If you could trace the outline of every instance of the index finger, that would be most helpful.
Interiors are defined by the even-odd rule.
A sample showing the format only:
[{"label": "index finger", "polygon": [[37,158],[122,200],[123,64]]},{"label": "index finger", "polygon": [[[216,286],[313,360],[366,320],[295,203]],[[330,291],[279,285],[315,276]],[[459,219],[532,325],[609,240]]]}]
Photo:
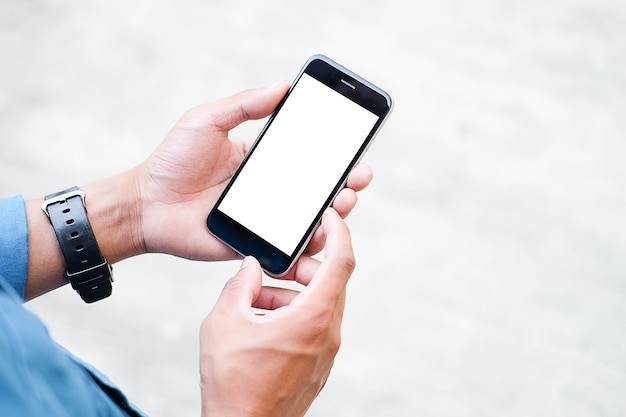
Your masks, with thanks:
[{"label": "index finger", "polygon": [[343,220],[335,210],[331,208],[326,210],[322,218],[321,228],[326,239],[326,245],[324,259],[318,267],[306,288],[302,291],[301,298],[305,303],[310,298],[323,303],[330,303],[340,298],[350,277],[356,266],[349,229]]}]

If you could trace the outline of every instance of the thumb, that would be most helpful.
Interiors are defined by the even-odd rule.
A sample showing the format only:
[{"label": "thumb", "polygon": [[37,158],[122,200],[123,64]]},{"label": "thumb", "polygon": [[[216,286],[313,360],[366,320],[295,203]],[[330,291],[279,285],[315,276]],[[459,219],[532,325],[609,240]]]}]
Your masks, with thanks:
[{"label": "thumb", "polygon": [[248,256],[243,261],[238,272],[227,281],[217,302],[216,307],[220,306],[231,309],[235,308],[244,311],[248,311],[260,294],[262,283],[262,275],[260,266],[258,262],[255,258]]},{"label": "thumb", "polygon": [[220,130],[228,131],[246,121],[260,119],[269,115],[277,106],[288,90],[289,84],[285,82],[281,82],[271,87],[253,89],[247,90],[221,100],[217,102],[213,108],[213,121],[215,126]]}]

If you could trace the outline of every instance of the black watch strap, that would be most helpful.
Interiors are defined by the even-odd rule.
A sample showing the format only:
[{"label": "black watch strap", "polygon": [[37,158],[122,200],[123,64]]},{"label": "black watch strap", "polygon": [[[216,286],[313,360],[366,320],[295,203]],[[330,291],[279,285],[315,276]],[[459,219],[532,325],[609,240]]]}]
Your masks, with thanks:
[{"label": "black watch strap", "polygon": [[54,229],[61,251],[66,262],[66,276],[74,288],[85,302],[91,303],[110,296],[112,291],[112,269],[101,253],[88,219],[84,201],[86,194],[75,186],[61,192],[45,196],[41,207],[48,217]]}]

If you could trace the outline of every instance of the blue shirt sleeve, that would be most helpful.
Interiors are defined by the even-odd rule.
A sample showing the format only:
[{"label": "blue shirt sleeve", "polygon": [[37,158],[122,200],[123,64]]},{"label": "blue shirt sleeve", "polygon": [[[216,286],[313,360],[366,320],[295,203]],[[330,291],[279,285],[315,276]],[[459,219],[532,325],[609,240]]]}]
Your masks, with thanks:
[{"label": "blue shirt sleeve", "polygon": [[24,308],[19,297],[0,275],[0,412],[4,416],[36,417],[45,416],[115,417],[145,416],[142,412],[131,404],[121,392],[106,378],[94,369],[86,365],[52,340],[44,324],[33,314]]},{"label": "blue shirt sleeve", "polygon": [[28,234],[25,205],[22,196],[16,196],[14,197],[0,199],[0,274],[13,288],[23,300],[27,275],[28,255]]},{"label": "blue shirt sleeve", "polygon": [[0,415],[5,416],[36,417],[41,416],[121,417],[145,415],[128,401],[122,392],[98,371],[72,355],[51,339],[44,324],[22,305],[27,274],[28,258],[28,231],[24,198],[18,197],[0,199]]}]

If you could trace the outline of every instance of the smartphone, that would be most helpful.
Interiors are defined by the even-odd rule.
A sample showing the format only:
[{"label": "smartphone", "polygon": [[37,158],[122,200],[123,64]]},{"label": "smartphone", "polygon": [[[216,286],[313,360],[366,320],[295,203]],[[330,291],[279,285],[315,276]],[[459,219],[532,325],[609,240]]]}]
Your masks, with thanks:
[{"label": "smartphone", "polygon": [[255,257],[268,274],[279,277],[287,273],[305,249],[325,210],[344,186],[349,173],[362,157],[392,110],[392,98],[384,91],[323,55],[315,55],[308,59],[283,99],[269,119],[208,216],[207,225],[210,232],[241,255]]}]

